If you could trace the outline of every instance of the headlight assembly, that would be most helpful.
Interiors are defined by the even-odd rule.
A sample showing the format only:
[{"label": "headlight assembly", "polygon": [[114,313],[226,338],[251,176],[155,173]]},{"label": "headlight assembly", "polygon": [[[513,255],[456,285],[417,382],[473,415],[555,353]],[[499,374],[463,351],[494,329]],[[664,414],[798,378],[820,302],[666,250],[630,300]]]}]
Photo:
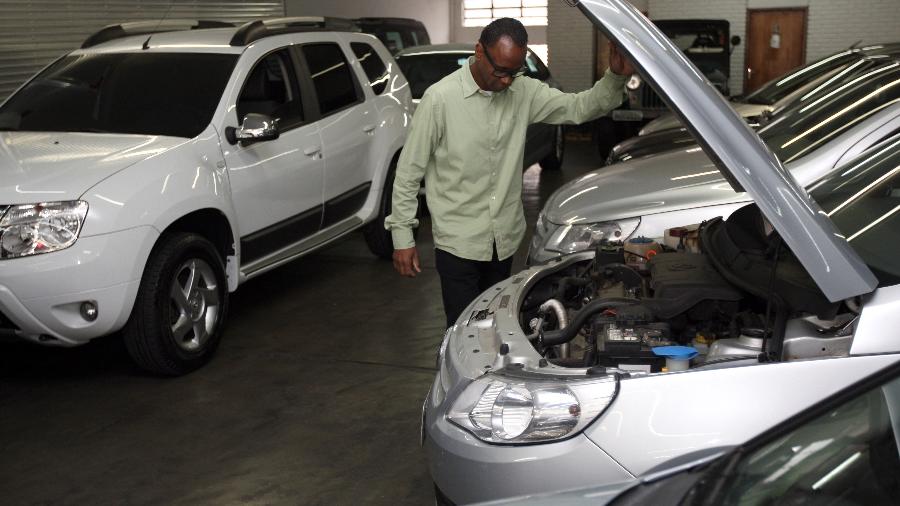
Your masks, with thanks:
[{"label": "headlight assembly", "polygon": [[550,379],[537,378],[533,379],[511,377],[498,374],[488,374],[472,382],[459,396],[447,416],[451,422],[470,432],[483,441],[491,443],[508,444],[551,442],[573,436],[589,425],[613,400],[617,391],[617,379],[613,377],[592,378],[580,377],[562,377]]},{"label": "headlight assembly", "polygon": [[544,249],[566,254],[587,250],[593,248],[603,240],[614,241],[624,241],[635,231],[640,223],[640,218],[631,218],[631,219],[594,223],[579,224],[559,226],[549,237],[544,245]]},{"label": "headlight assembly", "polygon": [[10,206],[0,220],[0,259],[7,259],[57,251],[69,247],[77,240],[88,210],[88,203],[84,201],[66,201]]}]

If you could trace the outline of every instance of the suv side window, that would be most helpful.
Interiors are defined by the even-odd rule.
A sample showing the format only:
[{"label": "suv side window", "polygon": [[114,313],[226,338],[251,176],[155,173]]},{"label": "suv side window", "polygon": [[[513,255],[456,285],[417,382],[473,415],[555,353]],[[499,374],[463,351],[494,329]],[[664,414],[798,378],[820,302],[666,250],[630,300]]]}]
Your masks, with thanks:
[{"label": "suv side window", "polygon": [[369,81],[369,85],[372,89],[375,95],[379,95],[385,90],[389,76],[385,65],[376,52],[369,44],[363,43],[351,43],[351,48],[362,67]]},{"label": "suv side window", "polygon": [[353,74],[343,53],[336,43],[305,44],[302,49],[317,96],[320,112],[323,117],[348,106],[361,101],[361,95]]},{"label": "suv side window", "polygon": [[237,113],[239,122],[243,122],[245,115],[249,113],[260,113],[279,120],[279,127],[282,131],[303,122],[304,116],[296,75],[288,49],[284,48],[270,53],[257,62],[247,79],[237,102]]}]

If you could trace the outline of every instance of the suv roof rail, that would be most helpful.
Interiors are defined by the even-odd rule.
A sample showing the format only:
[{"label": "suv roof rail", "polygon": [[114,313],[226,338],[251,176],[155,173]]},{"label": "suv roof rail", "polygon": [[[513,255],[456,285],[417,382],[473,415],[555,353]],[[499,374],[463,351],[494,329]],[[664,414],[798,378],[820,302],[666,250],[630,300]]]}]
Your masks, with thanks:
[{"label": "suv roof rail", "polygon": [[358,22],[377,23],[398,23],[413,24],[422,25],[423,23],[419,20],[413,18],[393,17],[361,17],[354,20]]},{"label": "suv roof rail", "polygon": [[310,16],[302,17],[286,17],[252,21],[240,26],[230,42],[231,46],[243,46],[265,37],[289,33],[326,31],[361,32],[360,28],[351,19],[332,17]]},{"label": "suv roof rail", "polygon": [[81,45],[82,50],[108,41],[130,36],[185,30],[234,27],[233,23],[223,21],[211,20],[174,19],[159,21],[140,21],[110,25],[106,26],[88,37]]}]

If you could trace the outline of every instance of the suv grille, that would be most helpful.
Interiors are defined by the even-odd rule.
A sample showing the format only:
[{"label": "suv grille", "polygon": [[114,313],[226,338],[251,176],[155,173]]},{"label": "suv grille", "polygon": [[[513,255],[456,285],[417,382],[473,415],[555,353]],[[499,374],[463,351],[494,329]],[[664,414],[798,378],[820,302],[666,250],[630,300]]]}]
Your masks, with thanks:
[{"label": "suv grille", "polygon": [[641,109],[647,110],[648,109],[666,109],[666,105],[650,86],[646,85],[641,87]]}]

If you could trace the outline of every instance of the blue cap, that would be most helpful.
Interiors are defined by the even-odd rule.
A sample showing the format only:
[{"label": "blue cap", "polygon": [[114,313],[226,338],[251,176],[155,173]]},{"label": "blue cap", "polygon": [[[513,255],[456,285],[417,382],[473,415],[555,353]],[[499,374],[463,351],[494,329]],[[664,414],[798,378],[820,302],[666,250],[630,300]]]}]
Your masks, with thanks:
[{"label": "blue cap", "polygon": [[690,346],[663,346],[651,348],[655,355],[678,360],[688,360],[698,355],[698,350]]}]

